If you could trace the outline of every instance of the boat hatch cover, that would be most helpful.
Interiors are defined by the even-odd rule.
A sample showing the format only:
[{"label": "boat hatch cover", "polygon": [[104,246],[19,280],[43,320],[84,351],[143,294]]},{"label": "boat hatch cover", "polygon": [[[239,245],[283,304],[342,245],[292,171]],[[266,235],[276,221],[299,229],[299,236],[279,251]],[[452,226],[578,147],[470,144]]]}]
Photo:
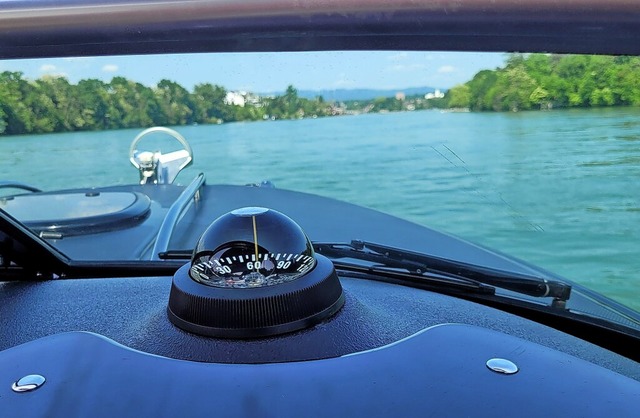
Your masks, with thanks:
[{"label": "boat hatch cover", "polygon": [[150,199],[143,194],[134,192],[100,192],[92,190],[86,192],[30,194],[0,198],[0,208],[4,210],[19,220],[43,238],[58,239],[68,236],[100,233],[131,227],[140,223],[149,215],[151,203]]}]

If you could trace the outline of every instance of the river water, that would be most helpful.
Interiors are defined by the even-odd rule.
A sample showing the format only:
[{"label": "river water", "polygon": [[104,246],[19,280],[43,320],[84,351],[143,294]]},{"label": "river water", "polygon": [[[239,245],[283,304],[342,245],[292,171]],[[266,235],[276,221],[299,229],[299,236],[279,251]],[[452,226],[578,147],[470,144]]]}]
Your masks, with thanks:
[{"label": "river water", "polygon": [[[640,109],[619,109],[507,113],[444,113],[432,111],[364,115],[290,121],[241,123],[176,128],[193,144],[195,164],[180,175],[177,182],[188,183],[197,172],[205,171],[208,183],[246,184],[270,179],[276,186],[328,196],[376,209],[495,248],[548,269],[640,310]],[[0,179],[20,180],[45,190],[137,182],[137,174],[127,161],[128,146],[139,130],[64,134],[0,138]]]}]

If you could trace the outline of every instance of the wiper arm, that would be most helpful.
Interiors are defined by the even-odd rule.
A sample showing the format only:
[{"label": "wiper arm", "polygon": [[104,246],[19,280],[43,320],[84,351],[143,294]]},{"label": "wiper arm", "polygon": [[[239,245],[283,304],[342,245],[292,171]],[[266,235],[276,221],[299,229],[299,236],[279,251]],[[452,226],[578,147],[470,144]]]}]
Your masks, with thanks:
[{"label": "wiper arm", "polygon": [[163,260],[190,260],[193,255],[193,249],[179,249],[177,250],[169,250],[161,252],[157,254],[158,259]]},{"label": "wiper arm", "polygon": [[499,270],[446,259],[358,240],[353,240],[349,244],[313,242],[315,251],[330,258],[349,258],[377,263],[385,267],[403,269],[415,274],[422,274],[429,273],[451,275],[468,279],[523,294],[536,297],[554,297],[554,306],[563,305],[565,301],[569,299],[571,292],[571,286],[559,281],[549,280],[544,278]]},{"label": "wiper arm", "polygon": [[[479,282],[475,280],[450,274],[445,275],[437,274],[426,275],[412,271],[400,271],[397,267],[402,267],[402,270],[408,270],[406,264],[399,266],[391,266],[391,263],[386,263],[382,267],[381,265],[365,266],[352,263],[348,263],[332,260],[336,268],[350,271],[355,273],[376,274],[385,278],[383,281],[387,282],[409,284],[416,287],[431,290],[443,290],[453,292],[469,292],[493,295],[496,292],[494,287]],[[159,253],[157,257],[161,260],[190,260],[193,254],[193,250],[187,249],[175,249]],[[323,247],[329,244],[321,244]]]}]

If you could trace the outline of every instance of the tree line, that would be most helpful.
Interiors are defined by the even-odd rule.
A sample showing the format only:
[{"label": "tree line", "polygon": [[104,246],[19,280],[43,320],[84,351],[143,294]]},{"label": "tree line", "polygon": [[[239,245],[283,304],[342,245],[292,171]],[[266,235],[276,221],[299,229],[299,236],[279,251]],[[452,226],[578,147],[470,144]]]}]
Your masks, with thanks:
[{"label": "tree line", "polygon": [[504,67],[493,70],[480,71],[467,83],[453,87],[447,94],[447,106],[453,108],[468,108],[475,111],[512,111],[538,109],[640,105],[640,58],[636,57],[621,56],[617,57],[586,55],[514,54],[509,56]]},{"label": "tree line", "polygon": [[160,125],[167,126],[267,119],[290,119],[313,115],[322,117],[332,112],[320,97],[312,100],[298,97],[297,90],[290,85],[282,96],[255,98],[245,106],[228,103],[225,99],[227,92],[223,87],[206,83],[196,85],[191,92],[173,81],[163,80],[151,88],[122,77],[115,77],[108,83],[95,79],[84,80],[72,85],[65,77],[47,77],[32,81],[25,78],[22,72],[0,72],[0,134],[11,135],[146,127]]},{"label": "tree line", "polygon": [[140,128],[159,125],[172,126],[269,119],[292,119],[369,112],[417,110],[433,108],[467,108],[474,111],[510,111],[575,107],[614,106],[627,105],[640,106],[640,58],[623,56],[618,57],[581,55],[511,54],[502,68],[480,71],[468,82],[451,88],[443,99],[429,100],[419,96],[404,99],[388,98],[340,103],[328,103],[320,96],[313,99],[300,98],[294,86],[289,86],[282,95],[273,97],[247,96],[252,99],[243,106],[227,102],[225,87],[208,83],[198,84],[190,91],[170,80],[162,80],[152,88],[119,76],[107,83],[96,79],[82,80],[72,85],[65,77],[46,77],[33,81],[25,78],[22,72],[0,72],[0,134],[8,135],[132,128]]}]

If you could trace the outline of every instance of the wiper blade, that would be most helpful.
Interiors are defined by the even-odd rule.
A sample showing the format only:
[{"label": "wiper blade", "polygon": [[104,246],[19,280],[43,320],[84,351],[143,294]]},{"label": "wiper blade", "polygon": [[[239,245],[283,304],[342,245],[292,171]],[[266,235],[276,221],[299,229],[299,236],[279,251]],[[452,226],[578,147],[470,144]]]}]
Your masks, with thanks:
[{"label": "wiper blade", "polygon": [[430,255],[418,253],[358,240],[352,240],[351,243],[313,243],[315,251],[330,258],[348,258],[376,263],[384,267],[402,269],[415,274],[423,274],[428,273],[450,275],[459,278],[471,279],[477,282],[536,297],[549,297],[554,298],[555,305],[562,305],[571,295],[571,286],[562,282],[539,277],[504,271],[446,259]]}]

